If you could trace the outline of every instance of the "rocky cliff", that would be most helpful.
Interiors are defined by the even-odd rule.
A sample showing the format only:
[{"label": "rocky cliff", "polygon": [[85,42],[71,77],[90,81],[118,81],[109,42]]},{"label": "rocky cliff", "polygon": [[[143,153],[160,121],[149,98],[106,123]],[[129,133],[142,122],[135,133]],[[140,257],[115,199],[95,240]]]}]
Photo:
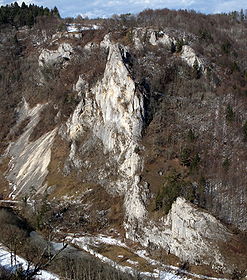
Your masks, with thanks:
[{"label": "rocky cliff", "polygon": [[[246,118],[246,102],[232,93],[220,94],[217,90],[224,81],[225,77],[220,68],[193,48],[197,38],[185,33],[179,34],[167,30],[159,31],[149,28],[135,28],[116,40],[114,32],[88,42],[83,41],[86,35],[71,39],[65,34],[45,39],[45,46],[37,46],[26,55],[25,59],[33,62],[33,78],[36,83],[31,86],[38,92],[44,94],[44,100],[36,99],[25,87],[20,93],[22,100],[14,108],[15,120],[5,139],[10,139],[12,134],[19,134],[9,142],[2,155],[2,172],[9,185],[3,187],[10,197],[17,199],[27,197],[31,200],[38,200],[42,194],[54,201],[62,200],[66,204],[73,197],[78,205],[84,202],[102,214],[114,206],[114,200],[121,196],[123,202],[118,211],[122,212],[121,232],[125,237],[146,247],[155,247],[178,257],[184,262],[199,265],[207,265],[217,271],[228,273],[243,269],[246,264],[246,253],[244,241],[236,231],[246,231],[246,177],[244,172],[246,168],[245,145],[241,130]],[[103,189],[112,198],[111,203],[99,196],[98,188]],[[99,65],[105,59],[104,70],[101,74],[97,72],[97,56]],[[108,220],[102,230],[108,231],[113,225]],[[93,190],[94,196],[87,201],[82,200]],[[104,201],[104,209],[100,208],[98,201]],[[3,166],[8,158],[10,164]],[[240,179],[235,179],[239,174],[243,174]],[[94,64],[87,67],[91,60]],[[126,42],[127,38],[131,38],[131,42]]]}]

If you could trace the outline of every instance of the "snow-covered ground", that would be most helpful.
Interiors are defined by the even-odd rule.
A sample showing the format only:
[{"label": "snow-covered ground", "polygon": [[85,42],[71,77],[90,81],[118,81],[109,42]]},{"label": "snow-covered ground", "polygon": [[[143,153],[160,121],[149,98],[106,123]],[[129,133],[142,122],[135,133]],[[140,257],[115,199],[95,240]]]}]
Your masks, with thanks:
[{"label": "snow-covered ground", "polygon": [[109,264],[117,269],[118,269],[121,271],[129,273],[133,273],[133,269],[132,268],[127,266],[123,266],[118,264],[112,260],[106,257],[101,254],[97,253],[97,252],[90,248],[90,245],[96,245],[98,241],[94,242],[94,238],[84,236],[86,237],[81,237],[75,238],[71,237],[67,237],[67,240],[73,244],[77,245],[80,248],[84,250],[90,254],[98,258],[105,263]]},{"label": "snow-covered ground", "polygon": [[[9,271],[13,271],[19,267],[22,266],[24,270],[28,268],[28,262],[24,259],[18,256],[16,256],[16,263],[12,265],[11,264],[11,255],[4,246],[0,245],[0,265]],[[41,270],[37,276],[36,279],[43,280],[59,280],[59,277],[56,275],[44,270]]]},{"label": "snow-covered ground", "polygon": [[[120,240],[109,236],[102,235],[92,236],[86,235],[82,236],[68,235],[66,239],[69,243],[74,244],[85,251],[94,256],[98,258],[102,261],[112,266],[121,271],[135,275],[138,272],[142,276],[159,279],[160,280],[191,280],[191,276],[193,278],[212,280],[226,280],[228,279],[210,277],[179,270],[179,268],[175,266],[165,265],[159,262],[148,257],[146,250],[137,250],[133,251],[133,253],[144,259],[152,266],[156,267],[153,271],[153,273],[147,272],[142,272],[138,271],[131,266],[137,267],[138,263],[130,258],[125,261],[131,265],[121,265],[117,263],[111,259],[95,251],[92,247],[98,247],[105,244],[117,246],[122,247],[128,249],[132,251],[127,245]],[[11,265],[11,255],[8,251],[4,246],[0,244],[0,265],[11,272],[20,266],[27,270],[28,264],[26,260],[18,256],[16,258],[16,264]],[[58,276],[42,269],[35,279],[46,280],[59,280]],[[61,249],[62,243],[51,243],[56,251]],[[122,255],[117,256],[120,258],[125,257]]]},{"label": "snow-covered ground", "polygon": [[94,24],[92,25],[84,26],[77,24],[68,24],[67,27],[67,31],[70,32],[78,32],[88,30],[97,30],[101,28],[100,26]]},{"label": "snow-covered ground", "polygon": [[[139,272],[141,276],[150,277],[155,278],[161,280],[190,280],[190,278],[183,276],[177,275],[169,271],[161,271],[157,269],[152,273],[148,272],[140,272],[136,270],[129,266],[125,266],[118,264],[112,260],[95,251],[90,247],[94,246],[98,246],[104,244],[113,245],[128,248],[126,244],[119,240],[112,237],[101,235],[96,236],[84,236],[72,238],[74,237],[68,235],[67,240],[73,244],[77,245],[80,248],[86,251],[92,255],[98,258],[102,261],[111,265],[120,270],[134,275]],[[138,263],[129,259],[126,261],[131,265],[137,265]],[[151,264],[153,262],[149,259]],[[123,257],[121,254],[119,257]]]},{"label": "snow-covered ground", "polygon": [[[118,264],[112,260],[106,257],[92,249],[92,247],[97,247],[104,244],[113,245],[126,248],[132,251],[127,245],[120,240],[115,238],[103,235],[93,236],[87,236],[73,237],[72,235],[67,237],[67,240],[71,243],[76,245],[80,248],[86,251],[92,255],[113,266],[122,271],[134,274],[138,271],[129,266],[125,266]],[[137,250],[132,252],[144,259],[151,265],[156,267],[153,273],[145,272],[139,272],[143,276],[155,278],[162,280],[191,280],[191,278],[205,279],[210,280],[228,280],[223,278],[218,278],[210,277],[198,274],[191,273],[187,271],[183,271],[177,267],[169,265],[165,265],[159,262],[148,257],[146,250]],[[130,259],[127,260],[127,264],[128,263],[135,266],[139,263]],[[117,257],[122,258],[123,256],[122,254]]]},{"label": "snow-covered ground", "polygon": [[[109,264],[122,271],[128,273],[135,275],[137,271],[129,266],[124,266],[117,264],[112,260],[96,252],[90,248],[89,243],[90,245],[94,244],[95,245],[100,243],[100,240],[105,244],[123,246],[121,245],[127,246],[120,241],[111,237],[101,236],[97,236],[96,240],[93,243],[93,238],[89,237],[71,238],[70,236],[68,239],[71,243],[75,244],[89,253],[94,256],[98,258],[104,262]],[[16,263],[11,266],[11,255],[8,251],[4,246],[0,245],[0,265],[4,267],[7,270],[12,271],[16,269],[21,266],[26,270],[28,266],[28,262],[24,259],[16,255]],[[156,278],[160,280],[186,280],[190,279],[169,272],[155,270],[154,273],[144,272],[140,273],[142,276]],[[59,277],[56,275],[42,269],[36,277],[37,280],[59,280]],[[127,261],[131,264],[134,264],[134,262],[130,260]],[[88,241],[91,240],[91,242]]]}]

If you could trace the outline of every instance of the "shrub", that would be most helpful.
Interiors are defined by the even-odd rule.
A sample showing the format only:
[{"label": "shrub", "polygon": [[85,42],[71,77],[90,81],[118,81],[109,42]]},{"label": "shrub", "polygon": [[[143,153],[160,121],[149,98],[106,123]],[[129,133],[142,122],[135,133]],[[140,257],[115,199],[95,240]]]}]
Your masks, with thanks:
[{"label": "shrub", "polygon": [[228,157],[225,159],[224,160],[222,164],[223,168],[227,171],[228,170],[230,165],[230,161]]},{"label": "shrub", "polygon": [[226,119],[229,123],[230,122],[234,121],[235,117],[235,114],[230,104],[228,104],[226,110]]},{"label": "shrub", "polygon": [[187,148],[183,148],[180,155],[180,159],[183,165],[187,167],[189,167],[190,171],[191,172],[198,168],[198,166],[201,160],[199,153],[194,153],[196,152],[192,150],[194,149]]},{"label": "shrub", "polygon": [[154,210],[159,210],[161,209],[167,214],[171,208],[172,204],[176,199],[178,196],[182,196],[191,201],[195,198],[194,197],[193,192],[191,187],[191,183],[187,182],[183,179],[181,174],[175,171],[173,171],[165,177],[164,183],[162,187],[160,189],[156,197],[155,203],[156,209]]},{"label": "shrub", "polygon": [[160,190],[156,198],[156,210],[163,209],[166,214],[168,213],[174,200],[179,196],[181,186],[180,183],[181,177],[180,179],[180,174],[172,173],[174,174],[169,175],[165,178],[165,182],[163,186]]},{"label": "shrub", "polygon": [[187,136],[190,142],[194,142],[198,137],[198,135],[197,137],[192,129],[191,128],[188,132],[188,135]]},{"label": "shrub", "polygon": [[192,157],[192,150],[188,148],[183,148],[185,149],[182,149],[180,156],[181,161],[183,165],[189,167],[191,165]]},{"label": "shrub", "polygon": [[239,72],[240,70],[240,68],[238,64],[237,65],[237,61],[236,63],[235,61],[231,63],[230,67],[231,73],[236,72],[234,71]]},{"label": "shrub", "polygon": [[182,51],[182,47],[187,44],[185,43],[184,39],[179,39],[176,43],[176,52],[178,53]]},{"label": "shrub", "polygon": [[176,45],[172,42],[171,44],[171,48],[170,49],[171,53],[175,53],[176,51]]},{"label": "shrub", "polygon": [[221,49],[225,54],[229,54],[230,52],[231,47],[231,43],[228,41],[224,42],[221,46]]},{"label": "shrub", "polygon": [[201,159],[198,153],[196,153],[194,157],[193,157],[190,165],[190,169],[192,170],[197,169],[198,166]]},{"label": "shrub", "polygon": [[201,40],[212,41],[213,39],[209,31],[205,29],[201,30],[203,29],[199,30],[199,39]]},{"label": "shrub", "polygon": [[247,141],[247,121],[246,121],[243,126],[242,131],[243,129],[244,141]]}]

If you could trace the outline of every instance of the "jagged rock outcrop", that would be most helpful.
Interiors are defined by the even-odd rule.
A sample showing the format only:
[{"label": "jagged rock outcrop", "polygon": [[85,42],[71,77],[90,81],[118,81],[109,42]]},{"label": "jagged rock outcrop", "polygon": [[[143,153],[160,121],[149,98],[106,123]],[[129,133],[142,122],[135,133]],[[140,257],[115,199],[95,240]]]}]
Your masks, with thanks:
[{"label": "jagged rock outcrop", "polygon": [[145,34],[146,36],[147,30],[144,28],[136,28],[132,31],[133,41],[135,49],[140,50],[142,50],[144,46]]},{"label": "jagged rock outcrop", "polygon": [[153,45],[153,46],[157,46],[159,44],[166,46],[170,48],[171,48],[172,44],[174,44],[175,45],[177,41],[176,39],[163,32],[164,31],[158,32],[152,31],[150,35],[149,43]]},{"label": "jagged rock outcrop", "polygon": [[109,48],[111,45],[112,44],[110,40],[110,33],[109,33],[105,35],[103,39],[100,43],[100,47],[102,48],[109,49]]},{"label": "jagged rock outcrop", "polygon": [[181,58],[190,66],[192,67],[196,67],[202,71],[204,71],[204,64],[202,60],[196,54],[194,50],[190,46],[186,45],[185,44],[182,48],[181,54]]},{"label": "jagged rock outcrop", "polygon": [[[121,50],[119,45],[112,44],[109,48],[109,53],[104,75],[103,79],[90,91],[85,90],[84,95],[71,118],[67,124],[69,137],[74,140],[86,133],[89,129],[92,133],[91,140],[89,138],[87,143],[94,143],[94,137],[100,140],[103,146],[103,154],[111,153],[111,157],[107,161],[113,161],[117,166],[116,176],[118,177],[117,182],[107,182],[108,186],[113,185],[112,192],[118,191],[122,193],[126,191],[132,184],[136,180],[135,176],[140,165],[140,160],[138,154],[134,151],[138,145],[138,140],[141,135],[143,123],[143,102],[141,94],[138,90],[126,66],[123,61],[122,55],[125,55],[126,50]],[[70,158],[74,163],[79,160],[75,160],[76,156],[74,151],[75,147],[75,143],[73,143]],[[80,85],[80,78],[77,84]]]},{"label": "jagged rock outcrop", "polygon": [[[138,142],[141,136],[142,130],[144,123],[144,109],[142,93],[138,90],[129,72],[128,68],[123,61],[127,55],[127,50],[117,44],[110,44],[107,37],[104,41],[104,47],[109,46],[109,54],[103,79],[94,88],[89,91],[86,90],[83,98],[77,107],[73,115],[67,124],[69,137],[73,142],[71,146],[70,160],[76,167],[81,167],[84,163],[80,162],[77,151],[83,152],[86,146],[76,147],[75,141],[78,137],[82,137],[90,130],[92,134],[87,141],[88,145],[95,145],[95,137],[101,141],[103,150],[102,154],[110,153],[110,156],[105,156],[104,166],[99,166],[103,171],[98,173],[97,181],[104,185],[111,192],[125,194],[125,202],[126,216],[129,224],[133,220],[142,219],[146,212],[142,197],[148,191],[143,187],[139,186],[139,173],[142,166],[141,159],[138,154],[139,147]],[[105,168],[113,165],[116,170],[114,174],[115,180],[105,180],[109,171]],[[93,160],[89,157],[87,163]],[[76,84],[80,84],[81,77]],[[94,165],[91,162],[90,166]]]},{"label": "jagged rock outcrop", "polygon": [[139,221],[139,229],[131,234],[134,236],[127,234],[128,237],[138,240],[145,246],[152,244],[165,249],[168,252],[180,257],[182,260],[197,264],[207,264],[211,266],[215,269],[223,269],[231,271],[235,268],[226,263],[224,254],[219,249],[218,242],[229,242],[232,235],[217,219],[210,214],[194,206],[183,198],[179,197],[173,204],[169,214],[158,221],[154,222],[148,220],[144,221]]},{"label": "jagged rock outcrop", "polygon": [[63,62],[71,59],[73,52],[73,47],[68,43],[64,43],[60,44],[57,50],[53,50],[45,49],[42,50],[39,56],[39,66],[43,67],[43,66],[47,65],[51,65],[63,63]]},{"label": "jagged rock outcrop", "polygon": [[[190,46],[186,44],[182,46],[182,49],[180,55],[181,59],[185,61],[190,67],[195,67],[202,72],[206,71],[205,70],[205,63],[203,59],[199,58],[194,49]],[[150,34],[149,43],[154,46],[161,45],[165,46],[172,50],[176,48],[176,45],[179,39],[177,39],[162,31],[158,32],[154,31],[149,31]],[[183,40],[185,39],[180,39]]]},{"label": "jagged rock outcrop", "polygon": [[89,51],[90,51],[98,47],[98,44],[94,42],[90,42],[88,43],[84,46],[84,50]]},{"label": "jagged rock outcrop", "polygon": [[76,84],[73,86],[73,90],[79,93],[78,94],[81,98],[83,94],[83,93],[88,92],[89,88],[88,88],[89,86],[87,81],[85,80],[83,75],[80,75],[78,80]]},{"label": "jagged rock outcrop", "polygon": [[56,40],[62,38],[77,39],[82,39],[82,33],[77,31],[73,32],[59,32],[55,33],[52,37],[52,40]]}]

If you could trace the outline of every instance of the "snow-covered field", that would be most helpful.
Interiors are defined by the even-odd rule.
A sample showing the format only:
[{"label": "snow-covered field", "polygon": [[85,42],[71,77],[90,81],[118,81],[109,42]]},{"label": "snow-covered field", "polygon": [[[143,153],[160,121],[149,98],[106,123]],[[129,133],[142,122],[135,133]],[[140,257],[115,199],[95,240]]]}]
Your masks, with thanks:
[{"label": "snow-covered field", "polygon": [[93,24],[95,25],[81,26],[83,25],[73,24],[68,24],[67,27],[67,31],[70,32],[78,32],[88,30],[97,30],[101,28],[100,26]]},{"label": "snow-covered field", "polygon": [[[11,255],[4,246],[0,245],[0,265],[9,271],[13,271],[17,269],[18,267],[22,266],[24,270],[28,268],[28,262],[24,259],[18,256],[16,256],[16,264],[15,262],[12,266],[11,263]],[[42,269],[36,277],[36,279],[43,280],[59,280],[59,277],[56,275]]]}]

